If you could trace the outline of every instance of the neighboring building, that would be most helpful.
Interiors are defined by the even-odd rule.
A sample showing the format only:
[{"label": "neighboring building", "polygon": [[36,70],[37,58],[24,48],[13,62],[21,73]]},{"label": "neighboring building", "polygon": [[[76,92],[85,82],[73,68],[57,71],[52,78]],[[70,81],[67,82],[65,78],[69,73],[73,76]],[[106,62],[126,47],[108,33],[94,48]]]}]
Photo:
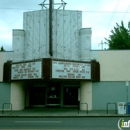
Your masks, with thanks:
[{"label": "neighboring building", "polygon": [[12,60],[12,58],[13,52],[9,52],[3,51],[4,52],[0,52],[0,110],[2,107],[3,103],[10,103],[11,99],[10,101],[11,97],[11,83],[9,82],[3,82],[3,77],[4,63],[8,61]]},{"label": "neighboring building", "polygon": [[[80,11],[57,10],[53,10],[52,31],[52,40],[50,43],[49,36],[49,10],[42,10],[38,11],[32,11],[24,13],[23,25],[23,30],[15,29],[13,31],[13,52],[1,52],[0,55],[0,71],[3,75],[0,75],[0,109],[2,109],[2,103],[11,103],[13,110],[21,110],[27,107],[37,106],[38,107],[49,106],[72,107],[78,107],[79,101],[81,110],[86,110],[86,105],[81,103],[88,103],[89,110],[102,110],[106,109],[106,103],[111,102],[127,101],[125,84],[126,80],[130,81],[129,74],[129,64],[130,60],[125,58],[129,55],[130,51],[91,51],[91,28],[82,28],[82,12]],[[9,107],[7,104],[7,110]]]},{"label": "neighboring building", "polygon": [[[130,61],[129,57],[130,53],[130,50],[105,50],[103,51],[92,51],[93,54],[100,64],[100,82],[96,82],[92,83],[92,109],[97,110],[107,109],[106,108],[106,104],[109,102],[115,103],[122,102],[126,102],[130,101],[130,85],[127,87],[128,84],[125,83],[130,81],[130,66],[129,68]],[[109,107],[113,109],[114,109],[114,105],[110,105]],[[128,88],[128,92],[127,90]],[[128,93],[128,97],[127,95]]]}]

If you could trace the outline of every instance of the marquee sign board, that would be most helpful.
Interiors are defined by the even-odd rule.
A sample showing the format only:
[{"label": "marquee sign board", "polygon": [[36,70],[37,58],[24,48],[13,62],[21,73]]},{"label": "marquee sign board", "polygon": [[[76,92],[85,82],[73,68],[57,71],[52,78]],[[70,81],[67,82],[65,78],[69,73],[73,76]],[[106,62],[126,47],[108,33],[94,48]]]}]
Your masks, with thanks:
[{"label": "marquee sign board", "polygon": [[63,60],[59,59],[43,58],[44,59],[31,60],[33,61],[18,62],[6,61],[8,62],[4,63],[4,68],[3,79],[6,83],[6,81],[25,80],[32,80],[36,79],[44,81],[57,80],[78,80],[88,80],[94,82],[99,82],[100,80],[100,63],[95,60],[88,62],[81,61]]},{"label": "marquee sign board", "polygon": [[89,63],[82,63],[74,62],[58,61],[52,61],[52,78],[59,79],[86,79],[90,80],[91,78],[91,64]]},{"label": "marquee sign board", "polygon": [[12,64],[11,67],[11,80],[16,80],[31,79],[41,79],[42,77],[42,61],[35,61],[33,62],[28,62],[22,63]]}]

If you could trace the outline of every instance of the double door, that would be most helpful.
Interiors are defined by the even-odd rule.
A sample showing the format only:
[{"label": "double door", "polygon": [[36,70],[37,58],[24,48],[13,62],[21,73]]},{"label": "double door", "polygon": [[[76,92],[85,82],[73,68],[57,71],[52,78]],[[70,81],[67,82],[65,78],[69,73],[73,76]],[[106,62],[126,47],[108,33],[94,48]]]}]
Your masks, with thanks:
[{"label": "double door", "polygon": [[78,104],[78,87],[64,87],[62,90],[63,90],[62,92],[60,87],[61,86],[55,86],[51,85],[53,86],[39,87],[30,87],[30,106],[60,106],[61,102],[63,102],[63,106],[77,106]]}]

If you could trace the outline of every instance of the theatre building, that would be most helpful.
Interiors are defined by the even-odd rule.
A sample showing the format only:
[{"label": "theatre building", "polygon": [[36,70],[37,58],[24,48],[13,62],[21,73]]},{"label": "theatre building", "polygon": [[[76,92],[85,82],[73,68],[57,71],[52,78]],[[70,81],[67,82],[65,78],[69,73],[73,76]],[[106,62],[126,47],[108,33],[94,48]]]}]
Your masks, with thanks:
[{"label": "theatre building", "polygon": [[[91,36],[92,32],[91,28],[82,28],[82,11],[59,10],[53,8],[51,14],[49,9],[42,10],[26,12],[23,13],[23,29],[14,29],[12,32],[12,48],[13,48],[12,52],[0,52],[0,108],[1,110],[4,103],[12,103],[12,110],[20,110],[25,109],[28,107],[76,107],[80,104],[80,110],[86,110],[86,105],[81,103],[88,103],[88,110],[101,110],[106,109],[107,102],[112,102],[125,101],[125,92],[126,92],[124,88],[126,79],[129,80],[129,73],[128,63],[130,63],[129,59],[124,61],[126,55],[130,53],[129,51],[91,51]],[[6,109],[9,109],[10,106],[6,105]],[[120,62],[120,58],[122,62]],[[116,63],[115,58],[117,61]]]},{"label": "theatre building", "polygon": [[[95,60],[90,60],[90,56],[91,40],[91,28],[82,28],[82,11],[77,11],[61,10],[53,9],[51,14],[52,16],[50,21],[50,10],[46,10],[42,9],[44,10],[25,12],[23,15],[23,30],[15,29],[12,31],[13,39],[12,43],[13,51],[7,53],[10,53],[10,58],[7,56],[7,60],[4,59],[0,66],[3,68],[3,76],[0,77],[2,82],[0,85],[3,92],[3,98],[0,102],[0,108],[3,103],[11,103],[13,110],[21,110],[27,107],[49,107],[53,106],[64,107],[77,107],[79,102],[88,103],[89,105],[89,109],[92,109],[92,81],[100,81],[99,70],[99,63]],[[8,55],[4,52],[1,52],[1,57],[4,58],[3,54],[4,55]],[[86,109],[86,106],[82,105],[82,109]],[[4,96],[7,90],[7,94],[5,98]]]}]

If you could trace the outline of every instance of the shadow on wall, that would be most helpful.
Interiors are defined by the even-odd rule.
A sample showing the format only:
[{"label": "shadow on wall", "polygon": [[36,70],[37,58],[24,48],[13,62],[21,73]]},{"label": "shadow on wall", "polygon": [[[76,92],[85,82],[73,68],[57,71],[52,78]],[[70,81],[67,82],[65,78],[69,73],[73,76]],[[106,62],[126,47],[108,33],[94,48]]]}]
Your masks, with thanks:
[{"label": "shadow on wall", "polygon": [[[116,103],[121,102],[126,102],[126,87],[124,82],[94,82],[92,85],[92,109],[95,110],[106,110],[106,106],[108,102]],[[115,106],[114,105],[110,105],[109,108],[110,110],[114,110],[115,108]],[[128,93],[130,93],[130,89],[129,88]],[[130,99],[130,95],[128,100],[129,101]]]}]

